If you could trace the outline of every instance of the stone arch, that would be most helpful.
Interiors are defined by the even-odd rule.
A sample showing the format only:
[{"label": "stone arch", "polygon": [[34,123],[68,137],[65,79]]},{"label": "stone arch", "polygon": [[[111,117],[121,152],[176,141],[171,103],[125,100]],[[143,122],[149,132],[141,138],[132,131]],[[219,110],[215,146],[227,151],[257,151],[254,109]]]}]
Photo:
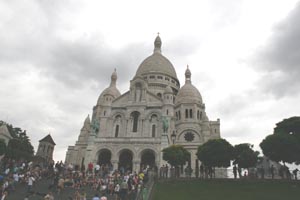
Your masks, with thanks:
[{"label": "stone arch", "polygon": [[159,120],[161,117],[161,113],[157,110],[152,110],[152,111],[148,113],[145,117],[145,119],[146,119],[150,120],[153,115],[156,115]]},{"label": "stone arch", "polygon": [[125,119],[125,113],[124,112],[116,111],[111,113],[113,114],[111,115],[113,120],[115,120],[118,115],[122,116],[121,117],[121,119]]},{"label": "stone arch", "polygon": [[134,152],[130,149],[129,148],[125,148],[121,150],[120,150],[117,155],[118,155],[118,169],[122,172],[120,173],[124,173],[128,171],[132,171],[133,169]]},{"label": "stone arch", "polygon": [[159,113],[153,112],[152,112],[146,116],[150,117],[147,119],[149,119],[149,123],[147,127],[149,131],[149,135],[148,136],[153,138],[158,136],[159,125],[159,121],[160,117]]},{"label": "stone arch", "polygon": [[106,148],[101,148],[103,149],[98,150],[97,155],[97,163],[100,165],[107,165],[111,166],[112,155],[112,151],[110,149]]},{"label": "stone arch", "polygon": [[116,112],[112,114],[111,120],[112,122],[110,126],[111,126],[111,131],[112,129],[111,136],[112,137],[118,137],[124,135],[123,131],[122,133],[122,129],[124,126],[125,114],[121,112]]},{"label": "stone arch", "polygon": [[131,112],[130,116],[132,119],[132,132],[136,132],[138,131],[139,123],[139,119],[141,115],[140,112],[136,111],[132,111],[134,112]]},{"label": "stone arch", "polygon": [[140,162],[140,166],[142,170],[143,169],[148,166],[151,168],[156,168],[157,166],[156,167],[157,153],[156,154],[155,150],[148,148],[144,149],[139,153]]}]

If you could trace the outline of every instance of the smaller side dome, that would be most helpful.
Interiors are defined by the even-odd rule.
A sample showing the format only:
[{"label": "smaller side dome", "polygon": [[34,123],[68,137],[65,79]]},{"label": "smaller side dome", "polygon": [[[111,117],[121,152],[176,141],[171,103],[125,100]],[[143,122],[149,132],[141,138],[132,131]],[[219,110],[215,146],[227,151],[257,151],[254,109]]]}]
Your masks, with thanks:
[{"label": "smaller side dome", "polygon": [[120,96],[121,94],[117,88],[116,86],[117,76],[116,69],[115,69],[111,76],[111,81],[110,86],[103,91],[100,95],[97,102],[97,105],[101,104],[101,102],[104,102],[105,98],[105,96],[112,96],[113,100],[114,99]]},{"label": "smaller side dome", "polygon": [[188,67],[188,65],[185,74],[186,82],[185,80],[185,85],[181,87],[177,95],[176,99],[175,104],[188,103],[193,103],[202,104],[202,98],[200,93],[196,87],[191,83],[191,73]]},{"label": "smaller side dome", "polygon": [[165,94],[173,94],[173,91],[169,85],[165,88],[164,93]]}]

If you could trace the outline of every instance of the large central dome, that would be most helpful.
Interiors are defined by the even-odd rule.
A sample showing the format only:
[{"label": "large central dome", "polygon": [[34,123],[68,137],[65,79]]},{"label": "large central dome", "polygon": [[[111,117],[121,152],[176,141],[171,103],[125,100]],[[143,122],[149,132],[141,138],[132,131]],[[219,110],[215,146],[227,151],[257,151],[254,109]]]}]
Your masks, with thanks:
[{"label": "large central dome", "polygon": [[163,74],[174,78],[177,79],[176,71],[175,70],[172,64],[166,57],[161,54],[161,40],[159,36],[157,36],[154,43],[154,53],[150,56],[145,59],[140,65],[136,73],[136,76],[142,76],[150,74]]}]

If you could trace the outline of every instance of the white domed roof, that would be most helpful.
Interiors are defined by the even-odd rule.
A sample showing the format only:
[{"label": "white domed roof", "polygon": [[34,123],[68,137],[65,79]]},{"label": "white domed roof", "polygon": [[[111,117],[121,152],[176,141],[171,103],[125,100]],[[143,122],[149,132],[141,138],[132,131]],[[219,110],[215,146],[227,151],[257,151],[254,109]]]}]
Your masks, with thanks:
[{"label": "white domed roof", "polygon": [[104,96],[112,96],[114,99],[120,96],[122,94],[119,91],[116,86],[117,76],[116,70],[112,73],[111,77],[111,81],[110,86],[103,91],[100,95],[98,99],[97,104],[102,104],[100,103],[104,101]]},{"label": "white domed roof", "polygon": [[181,87],[177,95],[175,104],[186,103],[193,103],[202,104],[202,98],[200,93],[196,87],[189,83]]},{"label": "white domed roof", "polygon": [[185,75],[186,76],[186,80],[185,85],[181,87],[177,95],[176,99],[175,104],[188,103],[193,103],[202,104],[202,98],[200,93],[196,87],[191,83],[191,73],[189,69],[187,68]]},{"label": "white domed roof", "polygon": [[164,93],[167,94],[173,94],[173,91],[169,85],[165,88]]},{"label": "white domed roof", "polygon": [[101,93],[100,97],[102,97],[106,95],[110,95],[114,97],[115,98],[119,97],[121,94],[117,88],[115,87],[111,87],[111,86],[107,88]]},{"label": "white domed roof", "polygon": [[172,64],[166,57],[161,54],[161,40],[159,36],[157,36],[154,43],[155,48],[154,49],[154,53],[150,56],[145,59],[140,65],[136,73],[136,76],[142,76],[151,73],[159,73],[171,76],[172,77],[177,79],[176,71],[175,70]]}]

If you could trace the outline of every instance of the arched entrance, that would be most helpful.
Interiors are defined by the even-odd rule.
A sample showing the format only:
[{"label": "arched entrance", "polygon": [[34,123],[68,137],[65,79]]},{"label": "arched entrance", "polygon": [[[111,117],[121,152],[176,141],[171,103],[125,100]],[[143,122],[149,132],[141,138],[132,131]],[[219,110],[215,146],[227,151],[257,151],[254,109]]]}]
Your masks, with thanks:
[{"label": "arched entrance", "polygon": [[111,164],[111,159],[112,155],[110,150],[106,149],[101,149],[103,150],[100,150],[98,157],[98,162],[97,162],[100,166],[102,165],[106,165],[110,166]]},{"label": "arched entrance", "polygon": [[128,171],[132,171],[133,164],[132,160],[133,162],[133,155],[132,151],[128,150],[129,149],[126,149],[122,150],[119,156],[119,167],[118,165],[119,170],[123,173]]},{"label": "arched entrance", "polygon": [[155,161],[155,152],[153,150],[147,149],[145,151],[144,149],[142,153],[141,154],[141,161],[140,165],[141,169],[145,169],[148,165],[151,168],[155,168],[157,167]]}]

